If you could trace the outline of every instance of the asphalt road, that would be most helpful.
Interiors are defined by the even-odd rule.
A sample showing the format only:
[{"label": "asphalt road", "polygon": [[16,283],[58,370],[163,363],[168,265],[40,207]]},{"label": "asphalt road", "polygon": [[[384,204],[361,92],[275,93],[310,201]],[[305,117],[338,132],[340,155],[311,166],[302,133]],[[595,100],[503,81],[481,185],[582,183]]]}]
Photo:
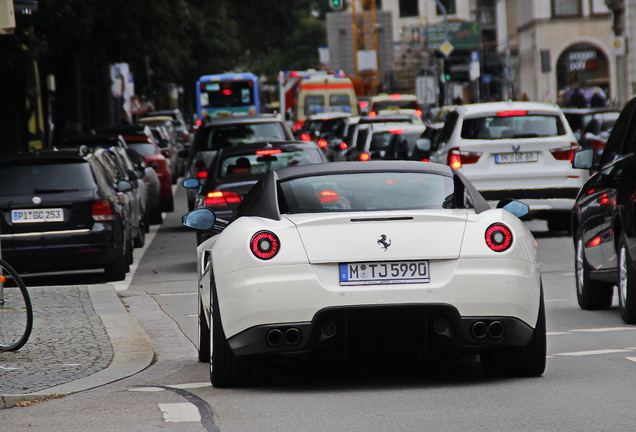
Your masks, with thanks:
[{"label": "asphalt road", "polygon": [[194,274],[194,234],[180,227],[179,219],[186,204],[178,193],[178,210],[169,216],[146,251],[128,285],[117,286],[120,299],[151,341],[155,357],[152,365],[135,375],[94,389],[22,408],[0,409],[0,423],[5,430],[162,431],[323,431],[327,430],[366,431],[596,431],[633,430],[636,418],[633,390],[636,385],[636,327],[623,325],[618,312],[616,299],[612,310],[591,312],[579,310],[574,290],[573,249],[569,236],[545,233],[545,224],[539,221],[528,223],[536,234],[541,259],[548,321],[548,367],[543,377],[528,379],[489,379],[482,376],[475,358],[424,365],[394,364],[379,367],[343,370],[328,364],[304,364],[278,375],[271,386],[261,388],[215,389],[209,385],[208,365],[197,363],[194,342],[196,338],[196,296]]}]

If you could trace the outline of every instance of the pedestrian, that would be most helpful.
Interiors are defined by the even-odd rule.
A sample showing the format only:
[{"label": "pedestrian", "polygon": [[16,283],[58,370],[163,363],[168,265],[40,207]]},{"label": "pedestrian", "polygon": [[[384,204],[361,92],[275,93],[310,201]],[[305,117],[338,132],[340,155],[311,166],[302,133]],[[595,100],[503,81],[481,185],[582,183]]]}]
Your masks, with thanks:
[{"label": "pedestrian", "polygon": [[590,100],[590,106],[593,107],[604,107],[606,104],[605,98],[597,91],[595,91]]},{"label": "pedestrian", "polygon": [[572,107],[579,108],[583,108],[587,107],[587,102],[584,95],[583,94],[580,90],[579,88],[575,88],[569,99],[569,105]]}]

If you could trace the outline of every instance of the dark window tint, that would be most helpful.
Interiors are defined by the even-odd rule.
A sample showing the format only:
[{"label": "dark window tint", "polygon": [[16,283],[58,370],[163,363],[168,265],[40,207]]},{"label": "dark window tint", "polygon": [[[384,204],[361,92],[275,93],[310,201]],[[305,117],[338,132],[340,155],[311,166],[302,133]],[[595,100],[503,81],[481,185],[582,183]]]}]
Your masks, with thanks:
[{"label": "dark window tint", "polygon": [[92,189],[97,187],[88,162],[51,163],[21,162],[12,161],[12,162],[0,164],[0,177],[2,181],[0,185],[0,195],[4,196],[55,193],[59,192]]},{"label": "dark window tint", "polygon": [[442,175],[423,173],[411,173],[376,172],[372,173],[339,174],[298,178],[281,183],[281,188],[290,213],[384,210],[400,210],[407,209],[444,208],[448,197],[453,194],[453,179]]},{"label": "dark window tint", "polygon": [[501,139],[520,138],[547,137],[565,135],[565,130],[558,116],[542,115],[525,115],[523,116],[499,116],[472,118],[467,118],[463,121],[461,133],[461,137],[467,139]]},{"label": "dark window tint", "polygon": [[246,143],[272,140],[279,141],[283,141],[286,139],[285,132],[281,123],[275,122],[269,123],[238,124],[221,126],[208,129],[206,139],[199,144],[201,144],[199,150],[214,150],[223,147]]},{"label": "dark window tint", "polygon": [[254,105],[254,89],[252,80],[240,80],[235,81],[229,81],[201,83],[201,105],[204,107],[229,107],[249,105]]},{"label": "dark window tint", "polygon": [[289,166],[323,162],[322,161],[320,150],[313,148],[282,149],[280,153],[273,153],[277,150],[272,150],[272,154],[259,154],[262,152],[257,152],[249,154],[233,155],[228,156],[220,161],[219,170],[219,177],[230,177],[238,175],[249,175],[261,177],[268,172]]},{"label": "dark window tint", "polygon": [[143,156],[147,156],[156,154],[156,148],[154,145],[147,143],[130,143],[129,142],[128,147],[134,150]]}]

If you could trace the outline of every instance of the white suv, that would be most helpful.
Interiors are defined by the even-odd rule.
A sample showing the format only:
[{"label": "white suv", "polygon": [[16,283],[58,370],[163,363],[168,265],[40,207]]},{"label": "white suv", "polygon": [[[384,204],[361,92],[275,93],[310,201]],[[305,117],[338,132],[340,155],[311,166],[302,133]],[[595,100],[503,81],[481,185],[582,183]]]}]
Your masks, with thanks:
[{"label": "white suv", "polygon": [[571,212],[577,193],[589,176],[587,170],[573,169],[571,160],[579,145],[561,109],[554,104],[531,102],[495,102],[457,106],[447,117],[439,139],[439,145],[429,158],[433,162],[445,163],[462,172],[475,186],[491,204],[506,198],[518,199],[529,205],[532,217],[547,219],[550,231],[570,230]]}]

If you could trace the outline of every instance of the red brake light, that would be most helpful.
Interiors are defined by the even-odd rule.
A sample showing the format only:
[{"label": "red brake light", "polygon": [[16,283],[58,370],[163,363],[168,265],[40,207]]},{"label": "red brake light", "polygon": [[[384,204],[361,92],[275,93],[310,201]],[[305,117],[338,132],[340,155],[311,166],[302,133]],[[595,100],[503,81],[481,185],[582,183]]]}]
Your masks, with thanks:
[{"label": "red brake light", "polygon": [[369,105],[370,104],[366,101],[363,101],[359,102],[359,107],[362,108],[367,108]]},{"label": "red brake light", "polygon": [[377,114],[375,113],[377,112],[371,111],[368,113],[368,117],[373,118],[375,118]]},{"label": "red brake light", "polygon": [[204,199],[204,205],[210,207],[221,207],[229,205],[229,204],[238,203],[241,201],[241,197],[236,192],[228,191],[214,191],[207,193]]},{"label": "red brake light", "polygon": [[400,134],[404,133],[404,130],[402,129],[395,129],[393,130],[389,130],[390,134]]},{"label": "red brake light", "polygon": [[458,148],[453,148],[449,150],[447,160],[447,164],[451,167],[455,169],[459,169],[466,164],[473,164],[477,163],[483,153],[479,152],[462,151]]},{"label": "red brake light", "polygon": [[259,259],[266,260],[273,258],[277,254],[280,249],[280,241],[276,235],[268,231],[260,231],[254,235],[250,241],[250,248],[253,254]]},{"label": "red brake light", "polygon": [[105,199],[93,200],[92,206],[91,215],[95,221],[111,221],[115,220],[115,217],[110,201]]},{"label": "red brake light", "polygon": [[232,90],[230,89],[223,89],[222,92],[224,96],[228,96],[232,95]]},{"label": "red brake light", "polygon": [[306,142],[311,141],[311,138],[309,134],[307,133],[302,133],[300,137],[301,140]]},{"label": "red brake light", "polygon": [[419,117],[421,117],[423,113],[422,112],[421,110],[416,110],[416,115]]},{"label": "red brake light", "polygon": [[596,236],[588,242],[587,246],[590,247],[595,247],[601,244],[602,242],[602,237],[600,236]]},{"label": "red brake light", "polygon": [[485,240],[488,247],[492,250],[496,252],[502,252],[510,248],[512,244],[513,238],[512,233],[509,228],[502,224],[493,224],[485,231]]},{"label": "red brake light", "polygon": [[342,141],[339,146],[341,150],[346,150],[348,148],[348,144],[346,142]]},{"label": "red brake light", "polygon": [[399,94],[391,94],[390,97],[391,100],[399,100],[401,99],[401,95]]},{"label": "red brake light", "polygon": [[265,150],[259,150],[254,153],[258,156],[269,155],[279,154],[282,153],[282,150],[280,149],[269,149]]},{"label": "red brake light", "polygon": [[362,152],[359,157],[360,161],[369,161],[370,159],[370,154],[367,152]]},{"label": "red brake light", "polygon": [[508,111],[503,111],[497,112],[497,116],[499,117],[518,116],[523,116],[527,115],[528,112],[525,110],[506,110]]},{"label": "red brake light", "polygon": [[304,121],[299,120],[294,124],[293,129],[294,132],[300,130],[304,124]]},{"label": "red brake light", "polygon": [[328,141],[322,138],[320,139],[319,139],[317,143],[320,148],[326,148],[328,145]]},{"label": "red brake light", "polygon": [[580,148],[577,143],[573,142],[569,147],[564,147],[560,148],[552,149],[550,151],[554,158],[558,160],[566,160],[571,162],[575,154]]}]

